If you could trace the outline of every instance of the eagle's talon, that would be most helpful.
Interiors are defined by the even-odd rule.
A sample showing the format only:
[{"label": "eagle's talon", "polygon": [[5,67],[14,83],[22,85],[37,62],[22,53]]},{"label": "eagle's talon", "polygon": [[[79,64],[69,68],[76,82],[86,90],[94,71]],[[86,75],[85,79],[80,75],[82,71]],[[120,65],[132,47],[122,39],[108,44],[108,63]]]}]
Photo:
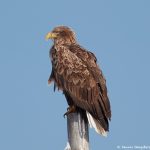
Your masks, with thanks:
[{"label": "eagle's talon", "polygon": [[65,116],[70,115],[68,114],[72,113],[76,111],[76,107],[73,105],[74,106],[70,106],[67,108],[67,112],[63,115],[65,119]]},{"label": "eagle's talon", "polygon": [[64,119],[67,115],[67,112],[63,115]]}]

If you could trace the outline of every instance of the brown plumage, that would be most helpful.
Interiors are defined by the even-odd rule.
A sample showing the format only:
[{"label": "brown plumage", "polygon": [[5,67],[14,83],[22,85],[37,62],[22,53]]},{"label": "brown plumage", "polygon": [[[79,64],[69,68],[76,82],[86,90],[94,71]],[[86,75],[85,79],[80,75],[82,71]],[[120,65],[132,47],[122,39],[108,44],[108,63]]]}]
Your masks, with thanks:
[{"label": "brown plumage", "polygon": [[[92,52],[88,51],[79,45],[76,40],[74,32],[69,28],[65,26],[60,26],[55,28],[54,28],[52,32],[47,34],[46,39],[53,38],[54,44],[50,50],[50,56],[52,64],[52,71],[50,76],[48,82],[54,81],[54,89],[56,85],[57,87],[62,90],[67,100],[69,106],[76,108],[76,110],[80,109],[86,112],[89,123],[94,127],[97,132],[103,134],[101,135],[106,135],[106,133],[109,129],[109,124],[108,120],[111,120],[111,116],[110,103],[107,94],[106,81],[98,65],[97,66],[97,61],[95,56]],[[68,112],[69,113],[72,111]]]}]

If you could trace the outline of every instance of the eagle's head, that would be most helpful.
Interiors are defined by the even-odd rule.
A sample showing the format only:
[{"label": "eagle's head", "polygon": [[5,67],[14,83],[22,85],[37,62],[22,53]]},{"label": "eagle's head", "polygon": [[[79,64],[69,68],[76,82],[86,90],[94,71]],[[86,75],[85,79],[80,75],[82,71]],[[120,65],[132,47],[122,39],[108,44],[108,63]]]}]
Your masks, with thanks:
[{"label": "eagle's head", "polygon": [[53,39],[55,44],[71,44],[76,43],[75,34],[72,30],[72,29],[66,26],[57,26],[59,27],[55,27],[52,31],[53,32],[49,32],[46,36],[47,41],[49,39]]}]

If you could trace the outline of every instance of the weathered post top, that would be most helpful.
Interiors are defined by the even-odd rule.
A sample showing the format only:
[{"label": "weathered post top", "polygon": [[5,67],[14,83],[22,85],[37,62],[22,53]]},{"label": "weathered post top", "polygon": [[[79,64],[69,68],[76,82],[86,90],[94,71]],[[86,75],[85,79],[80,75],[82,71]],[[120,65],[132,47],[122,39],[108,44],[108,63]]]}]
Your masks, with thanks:
[{"label": "weathered post top", "polygon": [[86,117],[83,117],[80,112],[79,114],[78,112],[76,113],[72,113],[67,116],[67,122],[68,138],[68,143],[69,141],[70,149],[69,147],[64,150],[89,150],[89,138],[88,123]]}]

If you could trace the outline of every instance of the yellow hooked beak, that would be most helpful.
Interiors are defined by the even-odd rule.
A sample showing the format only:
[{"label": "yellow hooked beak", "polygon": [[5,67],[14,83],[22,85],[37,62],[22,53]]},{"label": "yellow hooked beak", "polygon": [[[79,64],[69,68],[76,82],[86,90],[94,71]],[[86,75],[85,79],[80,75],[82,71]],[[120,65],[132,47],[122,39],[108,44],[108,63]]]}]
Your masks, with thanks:
[{"label": "yellow hooked beak", "polygon": [[51,39],[53,39],[57,37],[57,34],[55,33],[49,32],[46,36],[45,38],[46,40]]}]

